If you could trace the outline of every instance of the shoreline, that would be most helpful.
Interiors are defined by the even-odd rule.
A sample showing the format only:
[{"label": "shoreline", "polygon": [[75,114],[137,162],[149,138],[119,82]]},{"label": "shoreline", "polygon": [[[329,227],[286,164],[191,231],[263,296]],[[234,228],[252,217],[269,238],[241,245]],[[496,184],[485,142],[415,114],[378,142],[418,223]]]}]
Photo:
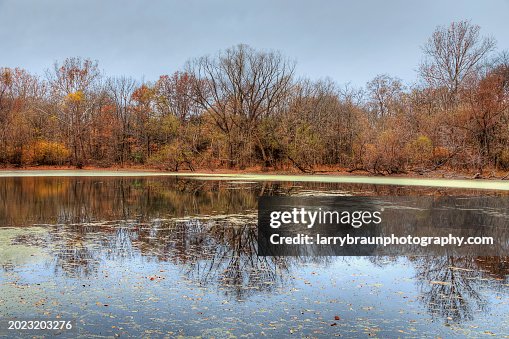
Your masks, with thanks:
[{"label": "shoreline", "polygon": [[509,180],[484,179],[448,178],[401,175],[387,176],[370,176],[347,173],[322,174],[286,174],[269,172],[259,173],[215,171],[211,172],[173,172],[142,169],[77,169],[32,169],[0,170],[0,178],[29,177],[159,177],[180,177],[199,180],[255,181],[308,182],[386,185],[405,186],[420,186],[467,189],[498,190],[509,191]]},{"label": "shoreline", "polygon": [[27,167],[0,166],[0,174],[7,172],[15,173],[20,172],[64,171],[83,172],[130,172],[159,173],[165,175],[190,175],[204,174],[209,175],[277,175],[300,176],[337,176],[391,178],[428,179],[474,180],[503,181],[509,181],[509,173],[502,171],[497,171],[490,169],[486,169],[486,176],[482,176],[472,171],[435,170],[421,173],[410,171],[406,173],[390,174],[374,174],[364,170],[350,171],[346,168],[323,168],[311,173],[305,173],[295,170],[264,170],[259,167],[250,167],[242,170],[223,168],[217,169],[199,168],[193,171],[187,169],[176,171],[171,171],[153,167],[133,166],[119,167],[121,166],[103,167],[88,166],[78,169],[73,166],[25,166]]}]

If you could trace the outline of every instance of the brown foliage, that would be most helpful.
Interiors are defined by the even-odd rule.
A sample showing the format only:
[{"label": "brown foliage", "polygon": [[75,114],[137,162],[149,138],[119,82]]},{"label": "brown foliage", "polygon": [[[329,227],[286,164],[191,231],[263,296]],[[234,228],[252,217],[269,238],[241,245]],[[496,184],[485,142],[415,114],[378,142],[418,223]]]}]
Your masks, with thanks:
[{"label": "brown foliage", "polygon": [[412,170],[422,172],[445,166],[460,170],[482,171],[485,167],[509,169],[509,63],[506,54],[489,63],[495,40],[480,36],[480,28],[468,22],[458,22],[446,27],[438,27],[424,47],[425,60],[420,69],[420,85],[407,87],[400,80],[386,74],[378,75],[363,88],[340,86],[330,80],[295,79],[293,63],[277,52],[256,50],[240,44],[214,55],[190,60],[184,70],[161,76],[156,82],[141,83],[126,77],[102,79],[97,63],[88,59],[70,58],[56,64],[45,81],[20,69],[0,68],[0,164],[31,165],[69,164],[78,167],[88,164],[100,166],[143,164],[174,171],[201,168],[244,168],[256,166],[265,169],[285,169],[291,166],[307,173],[326,168],[363,169],[375,174],[394,174]]}]

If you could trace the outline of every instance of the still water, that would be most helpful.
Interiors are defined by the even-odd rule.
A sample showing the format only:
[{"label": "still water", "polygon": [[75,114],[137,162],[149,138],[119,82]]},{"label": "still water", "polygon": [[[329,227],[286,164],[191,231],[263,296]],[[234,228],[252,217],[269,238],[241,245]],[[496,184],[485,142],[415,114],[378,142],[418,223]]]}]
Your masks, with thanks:
[{"label": "still water", "polygon": [[138,177],[38,177],[0,177],[0,317],[73,318],[77,320],[78,334],[85,337],[158,337],[197,336],[223,338],[238,337],[333,337],[509,337],[509,259],[504,257],[257,257],[257,198],[262,195],[322,196],[326,195],[381,196],[507,195],[508,191],[354,183],[236,180],[224,178],[152,176]]}]

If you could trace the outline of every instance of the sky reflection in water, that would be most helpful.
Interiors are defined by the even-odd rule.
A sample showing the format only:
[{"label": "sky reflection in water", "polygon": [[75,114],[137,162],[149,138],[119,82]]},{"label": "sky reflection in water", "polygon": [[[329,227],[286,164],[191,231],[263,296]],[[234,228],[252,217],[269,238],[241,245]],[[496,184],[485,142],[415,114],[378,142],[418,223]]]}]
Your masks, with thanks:
[{"label": "sky reflection in water", "polygon": [[81,335],[195,335],[225,337],[244,334],[278,336],[294,334],[298,336],[371,335],[383,337],[405,336],[484,336],[489,333],[500,337],[509,336],[508,311],[508,258],[490,257],[455,258],[451,257],[372,257],[368,258],[320,257],[258,257],[256,239],[256,209],[258,195],[445,195],[473,195],[502,193],[350,184],[225,182],[167,178],[0,178],[0,311],[5,316],[77,317]]}]

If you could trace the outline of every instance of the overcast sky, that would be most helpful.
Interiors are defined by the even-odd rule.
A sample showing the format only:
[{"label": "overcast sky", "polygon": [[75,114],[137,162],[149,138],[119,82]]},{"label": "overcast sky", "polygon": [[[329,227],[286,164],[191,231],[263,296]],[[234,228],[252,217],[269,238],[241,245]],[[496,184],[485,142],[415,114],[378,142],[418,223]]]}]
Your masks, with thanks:
[{"label": "overcast sky", "polygon": [[127,75],[150,81],[181,68],[187,59],[213,53],[239,43],[244,43],[256,48],[280,50],[286,56],[297,61],[297,74],[315,79],[328,76],[340,83],[350,82],[355,85],[362,85],[377,74],[386,73],[410,82],[415,79],[417,66],[422,57],[421,47],[437,25],[444,25],[456,20],[468,19],[482,27],[482,33],[496,38],[499,50],[509,49],[509,0],[465,1],[429,0],[425,1],[391,0],[322,1],[316,0],[262,0],[250,1],[228,0],[179,1],[165,0],[134,1],[122,0],[109,1],[103,0],[74,1],[68,0],[0,0],[0,67],[21,67],[42,75],[55,61],[71,56],[80,56],[98,60],[100,67],[108,75]]}]

